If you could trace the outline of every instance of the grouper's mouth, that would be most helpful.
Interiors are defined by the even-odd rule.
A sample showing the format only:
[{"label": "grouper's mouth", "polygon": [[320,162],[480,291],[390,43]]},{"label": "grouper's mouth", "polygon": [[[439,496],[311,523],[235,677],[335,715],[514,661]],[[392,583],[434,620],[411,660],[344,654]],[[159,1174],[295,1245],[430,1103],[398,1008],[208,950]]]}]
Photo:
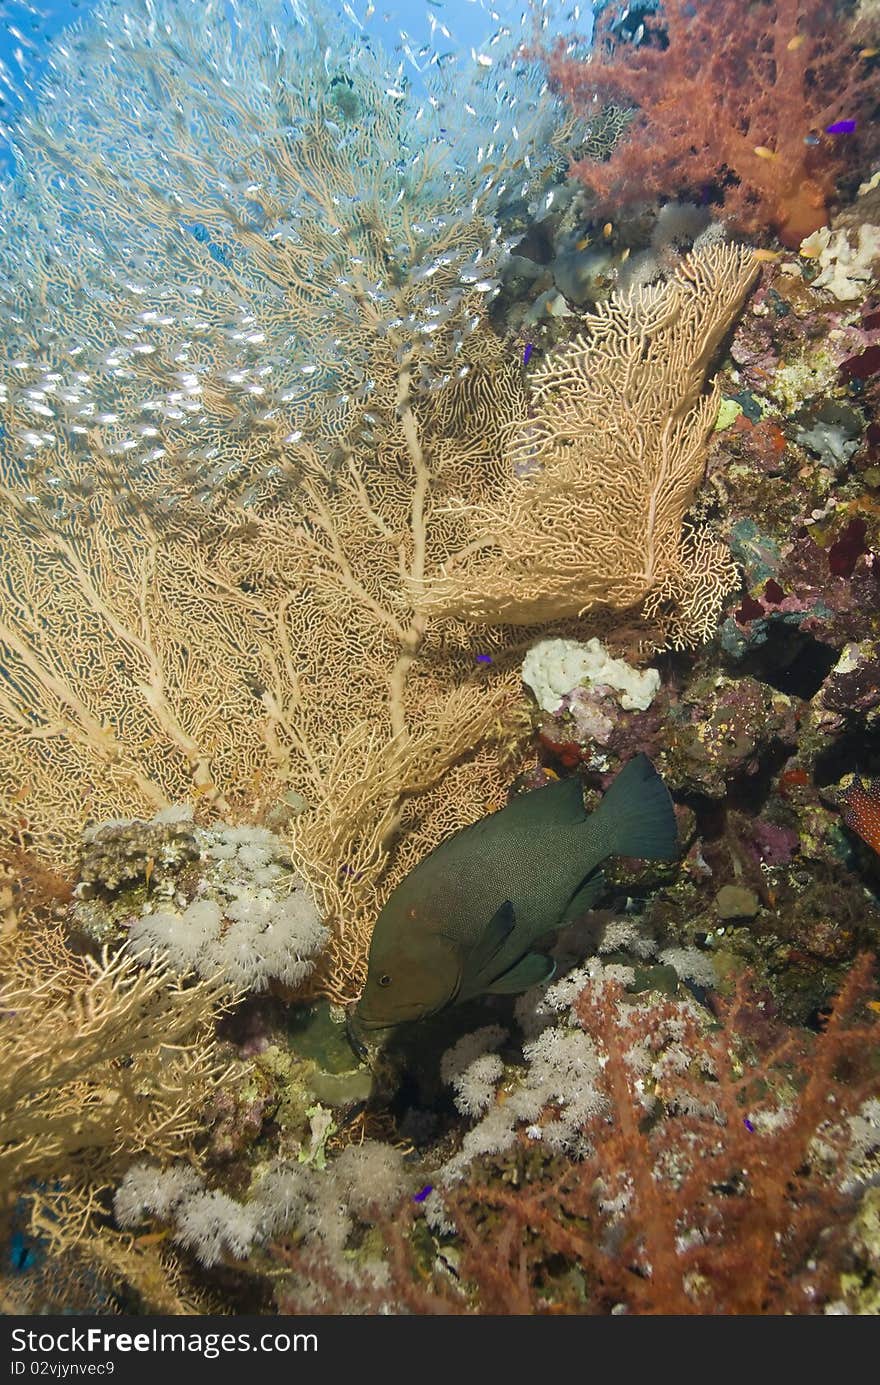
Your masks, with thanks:
[{"label": "grouper's mouth", "polygon": [[431,1009],[414,1002],[411,1015],[404,1015],[393,1021],[385,1019],[371,1019],[363,1013],[364,996],[346,1011],[346,1029],[349,1043],[359,1058],[364,1059],[370,1050],[380,1047],[396,1032],[440,1012],[456,1001],[460,992],[461,976],[459,972],[449,993]]},{"label": "grouper's mouth", "polygon": [[397,1025],[363,1019],[357,1012],[357,1003],[346,1012],[346,1032],[349,1043],[357,1057],[362,1061],[368,1058],[371,1050],[380,1046],[398,1027]]}]

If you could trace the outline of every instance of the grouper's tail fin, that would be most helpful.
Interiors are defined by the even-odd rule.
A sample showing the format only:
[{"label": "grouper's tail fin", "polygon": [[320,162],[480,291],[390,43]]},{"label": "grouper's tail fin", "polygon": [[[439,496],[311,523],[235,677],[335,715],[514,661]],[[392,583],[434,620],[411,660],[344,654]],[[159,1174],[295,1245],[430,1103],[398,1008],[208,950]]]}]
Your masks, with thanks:
[{"label": "grouper's tail fin", "polygon": [[678,836],[673,804],[668,790],[648,757],[641,752],[627,763],[608,788],[597,811],[602,816],[602,827],[610,843],[609,853],[652,860],[672,860],[678,855]]}]

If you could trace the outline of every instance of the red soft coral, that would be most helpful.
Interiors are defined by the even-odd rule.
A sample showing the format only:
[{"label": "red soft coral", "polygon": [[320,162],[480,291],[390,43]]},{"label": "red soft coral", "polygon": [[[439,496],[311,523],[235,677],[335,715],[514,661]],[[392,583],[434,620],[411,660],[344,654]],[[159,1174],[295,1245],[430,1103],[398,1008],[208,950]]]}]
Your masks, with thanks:
[{"label": "red soft coral", "polygon": [[[789,247],[825,223],[835,183],[863,140],[861,126],[876,100],[876,78],[870,53],[864,55],[847,29],[835,0],[663,0],[662,12],[645,15],[645,37],[640,45],[615,41],[611,28],[617,11],[608,6],[597,21],[593,50],[586,62],[566,54],[563,42],[546,59],[552,82],[582,114],[599,98],[637,107],[640,113],[606,163],[588,158],[573,163],[572,172],[597,193],[605,210],[682,192],[721,189],[725,216],[742,232],[775,231]],[[860,123],[855,134],[829,135],[825,127],[845,119]]]}]

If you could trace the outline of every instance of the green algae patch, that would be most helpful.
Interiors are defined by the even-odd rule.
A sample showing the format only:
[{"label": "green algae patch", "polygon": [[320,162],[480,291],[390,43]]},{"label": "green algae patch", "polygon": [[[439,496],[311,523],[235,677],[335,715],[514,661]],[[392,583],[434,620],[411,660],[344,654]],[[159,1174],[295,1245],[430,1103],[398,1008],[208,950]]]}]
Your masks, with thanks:
[{"label": "green algae patch", "polygon": [[729,428],[743,412],[742,405],[735,399],[722,399],[714,428],[714,432],[721,432]]}]

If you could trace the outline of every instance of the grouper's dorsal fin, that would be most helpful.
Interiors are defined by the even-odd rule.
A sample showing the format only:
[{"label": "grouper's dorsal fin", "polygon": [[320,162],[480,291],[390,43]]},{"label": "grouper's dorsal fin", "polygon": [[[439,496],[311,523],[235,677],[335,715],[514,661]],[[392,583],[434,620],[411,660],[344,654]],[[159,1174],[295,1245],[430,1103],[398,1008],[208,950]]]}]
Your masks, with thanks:
[{"label": "grouper's dorsal fin", "polygon": [[583,801],[582,782],[578,776],[559,780],[538,789],[524,792],[513,798],[504,811],[512,823],[514,818],[526,823],[531,819],[545,827],[567,827],[586,820],[587,816]]},{"label": "grouper's dorsal fin", "polygon": [[468,971],[474,982],[482,987],[493,975],[492,964],[513,930],[516,921],[514,908],[510,900],[506,900],[495,913],[468,958]]}]

